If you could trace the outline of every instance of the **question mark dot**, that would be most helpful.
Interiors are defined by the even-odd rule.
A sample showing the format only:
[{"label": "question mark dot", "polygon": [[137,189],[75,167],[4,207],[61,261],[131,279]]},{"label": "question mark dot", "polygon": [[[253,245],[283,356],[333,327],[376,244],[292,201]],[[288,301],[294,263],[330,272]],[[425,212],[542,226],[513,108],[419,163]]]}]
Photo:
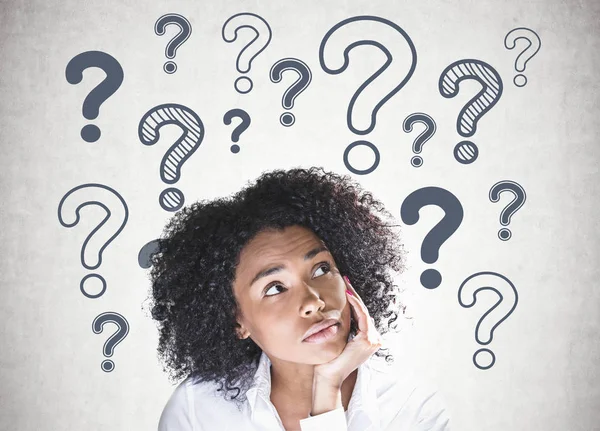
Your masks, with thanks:
[{"label": "question mark dot", "polygon": [[280,117],[280,123],[284,126],[288,127],[294,124],[295,122],[295,117],[292,113],[288,112],[284,112]]},{"label": "question mark dot", "polygon": [[175,188],[169,188],[161,192],[159,199],[159,203],[164,210],[172,212],[179,210],[183,205],[185,200],[183,193],[179,189]]},{"label": "question mark dot", "polygon": [[477,159],[478,155],[478,148],[473,142],[469,141],[460,141],[454,148],[454,156],[456,160],[462,164],[468,164],[473,163]]},{"label": "question mark dot", "polygon": [[240,147],[237,145],[232,145],[230,148],[232,153],[233,153],[237,154],[240,150]]},{"label": "question mark dot", "polygon": [[101,366],[102,370],[106,372],[110,372],[114,370],[115,366],[114,362],[110,360],[106,360],[102,362]]},{"label": "question mark dot", "polygon": [[526,85],[527,83],[527,79],[524,75],[520,74],[519,74],[515,76],[513,80],[514,84],[518,87],[522,87]]},{"label": "question mark dot", "polygon": [[95,142],[100,138],[101,132],[99,128],[97,126],[93,125],[87,125],[82,128],[81,132],[81,136],[83,140],[89,143]]},{"label": "question mark dot", "polygon": [[243,76],[239,78],[235,81],[234,86],[236,90],[238,93],[245,94],[249,93],[252,89],[253,87],[253,83],[251,79]]},{"label": "question mark dot", "polygon": [[423,162],[422,158],[419,156],[414,156],[411,160],[411,165],[414,167],[418,167],[422,166]]},{"label": "question mark dot", "polygon": [[177,70],[177,66],[174,62],[170,61],[169,61],[164,64],[163,69],[167,74],[172,74]]},{"label": "question mark dot", "polygon": [[512,236],[512,234],[510,230],[506,228],[503,228],[499,230],[498,235],[499,239],[503,240],[501,241],[506,241],[510,239]]},{"label": "question mark dot", "polygon": [[438,287],[441,283],[442,278],[440,273],[436,270],[432,269],[428,269],[422,273],[420,279],[421,283],[425,288],[430,289],[434,289]]},{"label": "question mark dot", "polygon": [[[495,356],[491,349],[483,348],[476,351],[473,356],[473,361],[476,367],[483,370],[486,370],[492,367],[495,363]],[[484,353],[487,353],[487,356],[489,356],[489,360],[487,361],[488,365],[482,365],[483,361]]]}]

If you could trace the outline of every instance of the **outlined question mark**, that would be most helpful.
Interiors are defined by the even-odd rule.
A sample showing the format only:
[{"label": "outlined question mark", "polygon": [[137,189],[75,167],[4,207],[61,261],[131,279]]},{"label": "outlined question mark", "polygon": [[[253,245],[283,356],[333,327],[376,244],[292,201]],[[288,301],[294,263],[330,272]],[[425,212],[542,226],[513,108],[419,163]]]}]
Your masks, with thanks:
[{"label": "outlined question mark", "polygon": [[[72,228],[81,221],[80,215],[81,209],[89,205],[98,206],[106,211],[106,217],[92,230],[83,243],[80,255],[81,264],[88,270],[96,270],[102,263],[102,253],[106,248],[121,232],[127,223],[129,211],[126,203],[120,194],[110,187],[102,184],[88,183],[73,188],[64,195],[58,206],[58,219],[62,226]],[[89,298],[94,299],[101,297],[106,290],[106,281],[101,275],[94,273],[85,276],[80,283],[80,289],[83,295]],[[86,284],[90,278],[98,279],[102,285],[100,292],[94,295],[88,292],[89,288]],[[94,255],[97,263],[91,265],[87,263],[90,255]],[[112,216],[112,211],[121,210],[121,213]],[[98,250],[96,253],[90,250]]]},{"label": "outlined question mark", "polygon": [[[237,39],[239,30],[246,28],[253,30],[256,35],[241,50],[236,60],[236,70],[240,73],[245,74],[250,71],[252,61],[269,45],[272,37],[272,32],[268,23],[261,16],[247,12],[242,12],[234,15],[227,20],[222,27],[222,36],[223,40],[229,43],[233,42]],[[245,75],[236,79],[234,86],[238,93],[243,94],[249,93],[253,87],[253,83],[251,79]]]},{"label": "outlined question mark", "polygon": [[[269,74],[270,79],[273,83],[277,83],[281,82],[284,71],[293,71],[297,73],[298,77],[294,83],[285,91],[282,97],[282,105],[284,109],[291,110],[294,106],[294,102],[298,95],[304,91],[309,85],[312,80],[312,73],[307,64],[296,58],[285,58],[276,62],[272,67]],[[280,117],[280,123],[284,126],[289,127],[295,123],[295,116],[290,112],[284,112]]]},{"label": "outlined question mark", "polygon": [[[505,36],[504,43],[505,48],[512,50],[516,47],[516,41],[520,39],[528,41],[528,45],[520,53],[515,60],[515,68],[517,72],[524,72],[527,62],[533,58],[541,48],[541,40],[538,34],[534,31],[525,27],[519,27],[512,30]],[[527,84],[527,80],[526,76],[520,73],[513,78],[513,83],[518,87],[522,87]]]},{"label": "outlined question mark", "polygon": [[[474,59],[458,60],[446,67],[440,76],[438,86],[440,94],[446,98],[453,98],[459,93],[459,83],[464,80],[473,80],[479,83],[483,87],[477,95],[470,100],[461,110],[457,118],[456,128],[459,134],[464,137],[471,137],[476,133],[478,121],[499,101],[503,91],[503,85],[501,77],[493,67],[483,61]],[[454,149],[454,157],[459,163],[466,164],[472,163],[477,159],[479,151],[477,145],[470,141],[466,140],[458,143]]]},{"label": "outlined question mark", "polygon": [[[514,195],[514,199],[503,209],[500,215],[500,222],[502,226],[507,226],[510,224],[511,218],[524,204],[526,200],[526,194],[524,188],[519,184],[513,181],[508,180],[504,180],[498,182],[492,186],[489,192],[489,198],[491,202],[498,202],[500,198],[500,194],[504,191],[510,192]],[[503,228],[498,231],[498,236],[503,242],[508,240],[513,236],[509,228]]]},{"label": "outlined question mark", "polygon": [[[349,65],[349,52],[356,47],[365,45],[378,47],[386,57],[385,63],[380,67],[365,81],[361,85],[353,95],[348,106],[347,115],[347,125],[352,132],[359,135],[365,135],[373,131],[376,125],[376,117],[379,109],[405,85],[412,76],[416,68],[417,56],[415,47],[411,39],[403,29],[392,21],[375,16],[355,16],[341,21],[328,30],[321,42],[319,49],[319,59],[322,69],[329,74],[336,75],[345,71]],[[352,143],[345,149],[343,157],[344,163],[348,170],[359,175],[369,174],[377,168],[380,160],[380,155],[376,146],[367,140],[360,140]],[[357,146],[367,146],[373,151],[375,158],[373,165],[367,169],[358,170],[351,166],[348,159],[350,151]],[[358,120],[353,112],[357,101],[364,100],[379,100],[371,111],[369,124],[365,127],[357,126]],[[377,35],[379,39],[384,35],[389,37],[388,46],[394,47],[394,56],[384,44],[378,41],[369,39],[358,40],[348,44],[348,41],[355,40],[355,34],[361,34],[370,35],[373,31],[373,27],[377,27]],[[395,83],[402,77],[400,83],[396,84],[391,91],[387,90],[381,91],[381,86],[375,86],[371,84],[385,72],[385,77]],[[399,58],[409,58],[408,72],[405,64],[401,64]],[[332,51],[342,45],[347,45],[342,53]],[[365,95],[361,97],[364,91]]]},{"label": "outlined question mark", "polygon": [[[403,128],[404,132],[408,133],[412,132],[414,124],[419,123],[425,125],[425,129],[414,141],[412,147],[412,152],[419,155],[422,151],[423,145],[436,133],[436,124],[432,117],[424,113],[413,113],[406,117],[403,123]],[[411,165],[414,167],[418,167],[422,166],[423,162],[422,158],[419,156],[414,156],[411,160]]]},{"label": "outlined question mark", "polygon": [[[240,118],[242,120],[240,124],[236,127],[232,133],[231,138],[233,142],[238,142],[241,134],[246,130],[247,130],[251,123],[251,118],[247,112],[239,108],[235,108],[228,111],[224,114],[223,120],[225,125],[230,125],[234,117]],[[232,145],[230,148],[232,153],[237,153],[240,151],[240,147],[237,145]]]},{"label": "outlined question mark", "polygon": [[[489,271],[484,271],[473,274],[463,281],[458,290],[458,299],[459,303],[462,307],[469,308],[476,304],[478,294],[483,291],[491,291],[498,295],[499,299],[479,320],[476,326],[475,333],[476,342],[482,345],[488,345],[492,342],[495,329],[510,316],[517,306],[518,300],[518,293],[513,283],[507,278],[501,274]],[[495,354],[489,348],[481,348],[476,351],[473,356],[473,363],[478,369],[486,370],[492,367],[495,363]],[[485,352],[492,358],[487,365],[483,365],[483,358]],[[481,334],[486,334],[485,339],[482,339]]]},{"label": "outlined question mark", "polygon": [[[116,59],[107,53],[99,51],[87,51],[77,55],[70,60],[66,67],[65,74],[67,82],[74,85],[79,84],[83,78],[83,71],[91,67],[98,67],[106,73],[106,78],[91,91],[85,99],[82,108],[83,117],[89,120],[98,118],[100,106],[122,85],[124,74],[122,67]],[[81,136],[83,140],[89,143],[97,141],[101,135],[100,129],[95,125],[86,125],[81,130]]]},{"label": "outlined question mark", "polygon": [[[173,184],[180,180],[181,168],[186,161],[199,147],[204,137],[204,126],[199,116],[187,106],[171,103],[166,103],[153,108],[143,115],[138,128],[138,137],[143,144],[148,146],[156,144],[160,138],[159,129],[168,124],[174,124],[180,127],[184,133],[169,148],[163,157],[159,168],[161,180],[168,184]],[[159,197],[159,203],[164,210],[173,212],[179,210],[183,205],[185,200],[184,195],[178,188],[171,187],[162,191]]]},{"label": "outlined question mark", "polygon": [[[97,316],[92,323],[92,329],[95,334],[103,333],[104,327],[107,323],[113,323],[119,328],[112,336],[108,338],[103,347],[103,355],[106,357],[112,357],[116,346],[125,339],[129,331],[129,325],[126,319],[121,314],[114,312],[104,312]],[[101,364],[101,369],[106,372],[112,372],[116,366],[112,360],[106,359]]]},{"label": "outlined question mark", "polygon": [[[446,240],[450,238],[461,224],[463,219],[463,208],[459,200],[450,192],[442,188],[431,186],[416,190],[406,197],[401,206],[401,217],[403,222],[409,225],[413,225],[419,221],[419,215],[420,209],[428,205],[434,205],[440,207],[445,213],[444,217],[434,226],[424,238],[421,249],[421,259],[428,264],[434,263],[438,260],[440,247]],[[421,273],[420,279],[422,286],[428,289],[435,289],[441,284],[442,278],[440,273],[434,269],[428,269]]]},{"label": "outlined question mark", "polygon": [[[170,40],[166,46],[165,51],[165,56],[169,59],[174,59],[178,48],[190,37],[192,30],[191,23],[182,15],[175,13],[169,13],[160,17],[156,22],[154,28],[155,34],[161,36],[165,34],[165,30],[168,25],[172,25],[177,26],[180,30],[175,37]],[[173,61],[166,61],[163,66],[163,70],[168,74],[173,74],[177,69],[177,64]]]}]

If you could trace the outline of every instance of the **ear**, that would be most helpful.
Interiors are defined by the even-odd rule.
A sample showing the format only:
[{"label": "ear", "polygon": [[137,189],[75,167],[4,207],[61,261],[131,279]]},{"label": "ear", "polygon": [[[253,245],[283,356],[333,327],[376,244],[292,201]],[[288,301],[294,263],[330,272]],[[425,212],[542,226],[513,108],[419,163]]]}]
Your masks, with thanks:
[{"label": "ear", "polygon": [[239,339],[243,339],[248,338],[250,334],[248,330],[242,325],[238,322],[236,322],[236,334],[238,338]]}]

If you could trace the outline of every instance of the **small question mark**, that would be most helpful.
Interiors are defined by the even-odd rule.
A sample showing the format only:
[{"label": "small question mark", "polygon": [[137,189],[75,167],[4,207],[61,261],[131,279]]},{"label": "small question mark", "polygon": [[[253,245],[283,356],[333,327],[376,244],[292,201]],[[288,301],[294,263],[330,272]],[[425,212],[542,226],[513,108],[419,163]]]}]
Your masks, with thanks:
[{"label": "small question mark", "polygon": [[[85,99],[83,104],[82,111],[84,117],[89,120],[98,118],[99,109],[103,102],[107,100],[119,88],[123,81],[124,75],[123,69],[117,60],[109,54],[99,51],[88,51],[79,54],[72,58],[67,65],[65,72],[66,80],[71,84],[79,84],[83,78],[83,71],[91,67],[97,67],[103,70],[106,74],[106,78],[91,91]],[[99,128],[94,125],[85,125],[81,131],[81,137],[88,143],[95,142],[100,138],[101,132]]]},{"label": "small question mark", "polygon": [[[282,97],[282,105],[284,109],[291,110],[294,106],[294,102],[298,95],[304,91],[309,85],[312,79],[312,74],[310,68],[301,60],[294,58],[285,58],[276,62],[272,67],[270,71],[270,78],[273,83],[277,83],[281,82],[282,76],[285,71],[294,71],[299,75],[297,80],[285,91]],[[295,120],[295,116],[290,112],[285,112],[280,117],[280,123],[284,126],[288,127],[294,124]]]},{"label": "small question mark", "polygon": [[[489,192],[489,199],[493,202],[498,202],[500,198],[500,194],[504,191],[513,192],[514,198],[503,210],[500,215],[500,224],[507,227],[510,223],[511,217],[522,207],[526,200],[526,194],[524,188],[519,184],[513,181],[508,180],[504,180],[498,182],[492,186]],[[506,241],[510,239],[512,234],[509,228],[503,228],[498,231],[498,236],[502,241]]]},{"label": "small question mark", "polygon": [[[484,271],[473,274],[463,281],[458,291],[458,298],[459,302],[462,307],[469,308],[475,305],[479,292],[488,290],[493,292],[499,296],[499,300],[481,317],[476,326],[475,333],[476,342],[482,345],[489,345],[493,339],[494,330],[512,314],[516,307],[518,302],[518,293],[513,283],[507,278],[501,274],[489,271]],[[495,355],[489,348],[481,348],[474,353],[473,358],[473,362],[476,367],[483,370],[487,370],[493,366],[495,362]],[[485,351],[491,358],[488,365],[482,365],[484,361],[482,358]],[[488,334],[485,340],[482,340],[480,333]],[[468,302],[470,297],[471,302]]]},{"label": "small question mark", "polygon": [[155,239],[157,240],[152,240],[145,244],[140,250],[138,254],[138,263],[140,267],[146,269],[152,267],[152,256],[160,251],[161,239]]},{"label": "small question mark", "polygon": [[[336,75],[345,71],[349,65],[349,52],[356,47],[366,45],[376,47],[384,53],[387,59],[385,63],[380,67],[363,83],[353,95],[348,106],[347,115],[347,125],[352,132],[359,135],[365,135],[374,130],[379,109],[405,85],[412,76],[416,67],[417,55],[415,47],[410,37],[403,29],[393,22],[377,16],[355,16],[344,20],[333,26],[326,34],[322,40],[319,49],[319,59],[322,69],[329,74]],[[377,168],[380,158],[379,152],[376,146],[366,140],[358,140],[349,145],[344,152],[343,159],[346,167],[355,174],[364,175],[372,172]],[[364,170],[358,170],[351,166],[348,160],[350,150],[357,146],[365,146],[370,147],[375,156],[375,161],[372,166]],[[366,128],[355,128],[356,119],[353,111],[358,99],[363,100],[379,100],[371,111],[370,122]],[[372,34],[374,25],[378,30],[378,36],[388,36],[388,45],[394,48],[396,61],[388,48],[381,42],[369,39],[355,41],[346,46],[343,53],[332,52],[346,41],[355,40],[357,34]],[[400,83],[396,84],[393,89],[382,97],[380,89],[373,89],[372,85],[364,96],[360,97],[367,87],[383,73],[392,82],[398,82],[398,77],[402,77]],[[407,58],[408,66],[397,59]]]},{"label": "small question mark", "polygon": [[[450,192],[442,188],[432,186],[419,189],[411,193],[403,202],[401,206],[401,218],[405,224],[412,225],[419,221],[419,212],[422,207],[429,205],[435,205],[441,208],[445,213],[444,217],[436,224],[424,238],[421,249],[421,257],[423,261],[430,264],[436,262],[439,256],[439,249],[444,242],[453,235],[462,222],[463,216],[463,209],[459,200]],[[421,275],[420,280],[422,285],[428,289],[436,289],[441,283],[442,278],[440,273],[434,269],[427,269]]]},{"label": "small question mark", "polygon": [[[404,132],[408,133],[412,132],[414,123],[420,123],[425,125],[425,129],[415,140],[412,147],[413,153],[420,154],[423,146],[436,132],[436,124],[432,117],[424,113],[413,113],[406,117],[403,123],[403,128]],[[423,162],[422,158],[419,156],[414,156],[411,160],[411,165],[414,167],[418,167],[422,166]]]},{"label": "small question mark", "polygon": [[[168,184],[174,184],[180,179],[182,166],[185,162],[199,147],[204,137],[204,126],[198,115],[186,106],[172,103],[168,103],[154,107],[144,114],[139,124],[138,131],[138,137],[143,144],[148,146],[156,144],[160,138],[159,129],[168,124],[174,124],[180,127],[184,132],[167,151],[162,159],[160,166],[160,176],[162,181]],[[184,195],[179,189],[172,187],[164,190],[160,193],[159,202],[164,210],[173,212],[181,208],[184,203]]]},{"label": "small question mark", "polygon": [[[122,196],[113,189],[103,184],[89,183],[75,187],[65,194],[58,205],[58,219],[62,226],[71,228],[79,223],[81,209],[89,205],[97,205],[106,212],[106,216],[91,232],[86,238],[82,246],[80,257],[82,265],[89,270],[96,270],[102,263],[102,254],[106,247],[120,234],[127,222],[129,213],[127,205]],[[94,299],[103,295],[106,290],[106,281],[101,275],[93,273],[85,276],[80,283],[80,290],[84,296]],[[95,295],[89,293],[85,283],[91,278],[99,280],[102,285],[101,291]],[[89,254],[96,255],[97,263],[91,265],[87,264]],[[112,217],[112,211],[121,210],[119,214]],[[88,253],[88,249],[99,250],[95,253]],[[74,220],[69,222],[65,220],[74,216]],[[91,240],[94,247],[87,247]],[[105,239],[111,232],[112,234],[109,238]]]},{"label": "small question mark", "polygon": [[[191,24],[184,16],[174,13],[169,13],[160,17],[156,22],[154,28],[155,34],[161,36],[165,34],[165,28],[171,24],[177,26],[180,30],[175,37],[170,40],[165,49],[165,54],[167,58],[174,59],[178,48],[189,38],[192,31]],[[164,71],[169,74],[173,74],[177,69],[176,63],[172,61],[166,61],[163,67]]]},{"label": "small question mark", "polygon": [[[232,133],[231,138],[233,142],[238,142],[241,134],[248,128],[251,123],[251,119],[248,113],[241,109],[232,109],[226,112],[223,119],[225,125],[230,125],[234,117],[239,117],[242,121],[234,130]],[[240,151],[240,147],[237,145],[232,145],[230,148],[233,153],[237,153]]]},{"label": "small question mark", "polygon": [[[128,335],[129,329],[129,325],[126,319],[118,313],[114,312],[104,312],[97,316],[92,323],[92,329],[95,334],[99,334],[103,332],[105,324],[111,322],[117,325],[118,329],[105,343],[103,347],[103,355],[106,357],[113,357],[115,347]],[[112,360],[106,359],[101,364],[101,369],[106,372],[112,372],[116,366]]]},{"label": "small question mark", "polygon": [[[243,47],[236,60],[236,68],[238,72],[244,74],[250,71],[251,64],[255,57],[259,55],[270,43],[272,36],[272,32],[268,23],[261,16],[248,12],[236,14],[229,18],[224,24],[222,28],[222,36],[223,40],[229,43],[233,42],[237,39],[239,30],[245,28],[252,29],[255,33],[255,37]],[[253,83],[251,79],[245,76],[236,79],[234,86],[238,93],[245,94],[251,91],[253,87]]]},{"label": "small question mark", "polygon": [[[537,54],[541,46],[541,40],[538,34],[534,31],[528,28],[523,27],[519,27],[512,30],[505,36],[504,43],[505,48],[513,50],[516,46],[516,40],[521,39],[527,40],[528,44],[524,50],[518,55],[515,61],[515,69],[519,72],[524,72],[527,62]],[[520,73],[515,76],[513,80],[514,84],[518,87],[524,87],[527,83],[527,77]]]},{"label": "small question mark", "polygon": [[[503,85],[501,77],[493,67],[483,61],[474,59],[467,59],[454,62],[445,68],[440,77],[438,85],[439,91],[444,98],[454,98],[460,90],[458,84],[462,81],[468,79],[474,80],[482,85],[482,90],[465,105],[460,112],[457,119],[457,131],[461,136],[470,137],[474,135],[477,129],[477,123],[499,100],[503,91]],[[457,144],[454,149],[454,156],[457,161],[463,164],[471,164],[477,159],[479,151],[477,146],[473,142],[466,140]]]}]

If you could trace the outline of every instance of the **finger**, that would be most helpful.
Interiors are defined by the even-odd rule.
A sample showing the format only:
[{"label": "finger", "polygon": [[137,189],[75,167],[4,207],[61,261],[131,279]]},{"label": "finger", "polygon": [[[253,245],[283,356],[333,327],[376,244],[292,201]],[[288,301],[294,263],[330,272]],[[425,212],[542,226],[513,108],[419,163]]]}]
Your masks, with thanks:
[{"label": "finger", "polygon": [[359,331],[366,333],[368,333],[371,320],[367,310],[365,306],[355,297],[347,293],[347,296],[356,317],[355,319],[357,322]]},{"label": "finger", "polygon": [[364,313],[369,314],[368,310],[366,306],[360,297],[350,283],[348,277],[344,275],[344,280],[348,290],[352,292],[354,297],[358,302],[362,309]]}]

